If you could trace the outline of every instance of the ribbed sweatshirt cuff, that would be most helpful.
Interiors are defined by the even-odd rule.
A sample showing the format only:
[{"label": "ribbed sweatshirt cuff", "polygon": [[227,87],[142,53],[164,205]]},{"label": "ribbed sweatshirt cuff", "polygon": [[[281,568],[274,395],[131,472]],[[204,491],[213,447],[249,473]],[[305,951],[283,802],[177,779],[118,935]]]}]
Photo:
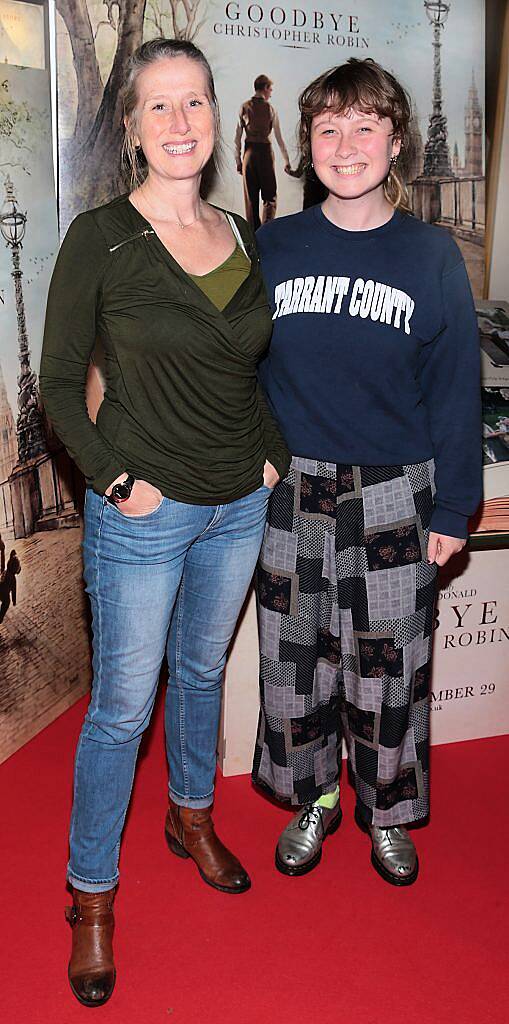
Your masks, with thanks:
[{"label": "ribbed sweatshirt cuff", "polygon": [[432,515],[430,526],[430,530],[436,533],[459,539],[466,539],[468,536],[468,516],[450,510],[437,504]]}]

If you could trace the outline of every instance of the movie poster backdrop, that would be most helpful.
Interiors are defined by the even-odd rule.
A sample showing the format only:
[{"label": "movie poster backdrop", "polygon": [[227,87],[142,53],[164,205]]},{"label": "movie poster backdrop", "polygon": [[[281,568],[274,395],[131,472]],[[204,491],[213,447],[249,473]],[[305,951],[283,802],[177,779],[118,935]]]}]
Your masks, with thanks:
[{"label": "movie poster backdrop", "polygon": [[394,72],[411,94],[414,112],[411,153],[403,169],[416,215],[444,225],[454,234],[466,260],[475,295],[481,295],[483,283],[484,213],[484,0],[432,0],[357,0],[348,7],[321,6],[314,0],[278,4],[237,0],[127,0],[120,5],[92,0],[75,5],[71,0],[59,0],[57,22],[60,164],[60,215],[63,230],[78,211],[108,200],[124,188],[118,172],[122,114],[120,89],[124,64],[132,50],[145,39],[160,35],[190,39],[205,51],[214,71],[221,115],[224,146],[223,168],[210,197],[217,205],[245,212],[243,176],[238,172],[239,116],[243,104],[253,96],[255,79],[264,74],[272,83],[271,103],[275,119],[271,134],[277,182],[277,215],[299,211],[307,197],[296,141],[297,99],[300,90],[320,72],[351,57],[372,57]]},{"label": "movie poster backdrop", "polygon": [[[221,115],[224,158],[210,197],[217,205],[253,216],[246,202],[243,174],[244,141],[239,114],[253,95],[255,79],[264,74],[272,83],[270,102],[275,116],[271,136],[277,187],[277,217],[294,212],[313,199],[313,184],[302,175],[296,137],[298,92],[320,72],[351,57],[372,57],[394,72],[409,91],[413,102],[412,145],[403,170],[415,214],[451,230],[465,258],[475,295],[482,293],[484,265],[484,0],[452,0],[447,4],[410,0],[362,0],[341,9],[304,0],[290,4],[252,3],[241,0],[149,0],[145,3],[126,2],[118,7],[91,0],[86,6],[60,0],[57,27],[58,42],[61,228],[81,209],[105,201],[124,188],[118,169],[122,111],[119,91],[125,59],[141,41],[158,35],[190,39],[205,51],[214,71]],[[255,722],[257,696],[255,607],[251,601],[239,630],[227,670],[221,746],[222,764],[227,768],[229,746],[235,771],[248,770]],[[464,736],[494,733],[499,728],[485,712],[494,702],[475,707],[473,732],[463,720]],[[455,678],[462,678],[465,661],[462,642],[457,650],[437,644],[437,660],[447,657],[447,673],[455,656]],[[439,715],[436,701],[436,739],[458,738],[451,713]],[[491,647],[493,658],[500,658],[500,647]],[[88,46],[78,48],[76,41],[86,39]]]},{"label": "movie poster backdrop", "polygon": [[0,0],[0,539],[0,763],[84,693],[89,683],[89,650],[80,567],[81,532],[77,507],[77,480],[68,458],[45,424],[39,401],[38,378],[47,291],[59,242],[53,168],[46,5]]},{"label": "movie poster backdrop", "polygon": [[[213,66],[221,112],[225,159],[210,198],[218,205],[246,213],[242,167],[244,144],[239,117],[242,106],[252,98],[255,78],[264,74],[272,83],[272,145],[277,185],[277,216],[295,212],[312,198],[312,185],[302,173],[296,139],[298,93],[316,74],[352,56],[374,58],[396,73],[413,99],[412,150],[404,172],[416,214],[451,230],[465,257],[475,294],[481,294],[484,238],[484,156],[483,152],[484,0],[452,0],[448,4],[412,0],[360,0],[341,10],[305,0],[291,4],[250,3],[245,0],[125,0],[121,3],[59,0],[56,13],[60,238],[75,215],[124,191],[119,168],[122,111],[121,84],[126,60],[142,40],[161,35],[192,40],[203,49]],[[44,450],[20,455],[18,363],[20,347],[16,291],[21,280],[31,365],[24,371],[22,405],[28,413],[38,403],[37,378],[46,292],[57,246],[54,191],[52,178],[46,5],[0,0],[0,164],[3,210],[12,213],[13,194],[17,210],[26,215],[25,236],[18,257],[22,277],[13,278],[13,254],[6,242],[0,264],[2,335],[0,390],[2,425],[1,468],[2,557],[6,566],[14,547],[16,554],[10,566],[15,585],[8,580],[0,633],[0,652],[11,682],[2,696],[0,760],[86,689],[89,681],[88,634],[80,577],[77,482],[51,434]],[[240,629],[230,668],[245,680],[249,674],[241,653],[243,628],[250,646],[254,627],[251,618]],[[14,191],[6,195],[8,176]]]}]

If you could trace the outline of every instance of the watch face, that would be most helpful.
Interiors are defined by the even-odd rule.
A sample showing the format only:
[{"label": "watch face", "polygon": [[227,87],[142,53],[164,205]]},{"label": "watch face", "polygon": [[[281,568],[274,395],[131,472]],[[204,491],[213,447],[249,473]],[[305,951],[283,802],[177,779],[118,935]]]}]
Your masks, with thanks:
[{"label": "watch face", "polygon": [[112,490],[112,494],[115,499],[119,501],[127,500],[131,493],[131,487],[127,481],[115,485]]}]

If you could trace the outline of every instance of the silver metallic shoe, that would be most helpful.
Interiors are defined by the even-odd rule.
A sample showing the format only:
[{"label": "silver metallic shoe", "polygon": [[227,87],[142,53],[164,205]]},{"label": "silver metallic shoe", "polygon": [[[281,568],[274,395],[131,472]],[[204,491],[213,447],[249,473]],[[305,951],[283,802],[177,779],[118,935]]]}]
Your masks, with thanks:
[{"label": "silver metallic shoe", "polygon": [[342,819],[342,812],[339,801],[332,809],[311,803],[300,809],[281,834],[276,850],[275,859],[276,867],[281,873],[292,876],[302,875],[311,871],[320,861],[322,854],[322,845],[326,836],[332,834],[338,829]]},{"label": "silver metallic shoe", "polygon": [[370,835],[372,842],[371,860],[375,869],[384,880],[396,886],[407,886],[415,882],[418,874],[419,866],[416,850],[413,842],[405,827],[400,825],[387,828],[366,824],[360,816],[356,808],[355,817],[358,826]]}]

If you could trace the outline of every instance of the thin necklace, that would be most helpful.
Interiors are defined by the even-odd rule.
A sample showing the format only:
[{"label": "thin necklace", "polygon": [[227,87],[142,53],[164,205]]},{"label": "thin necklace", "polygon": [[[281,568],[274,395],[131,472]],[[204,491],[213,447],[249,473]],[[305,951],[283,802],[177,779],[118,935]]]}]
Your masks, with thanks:
[{"label": "thin necklace", "polygon": [[[163,218],[157,217],[156,220],[162,220],[164,223],[175,224],[181,229],[191,226],[201,218],[202,210],[202,202],[200,197],[199,202],[199,211],[196,217],[191,221],[187,223],[182,222],[177,213],[176,220],[168,218]],[[152,206],[148,200],[144,196],[144,202],[150,207]]]},{"label": "thin necklace", "polygon": [[[186,224],[182,222],[177,214],[177,223],[179,228],[183,229],[193,224],[200,219],[201,215],[201,200],[200,203],[200,211],[196,217],[190,222]],[[172,223],[172,221],[169,222]]]}]

